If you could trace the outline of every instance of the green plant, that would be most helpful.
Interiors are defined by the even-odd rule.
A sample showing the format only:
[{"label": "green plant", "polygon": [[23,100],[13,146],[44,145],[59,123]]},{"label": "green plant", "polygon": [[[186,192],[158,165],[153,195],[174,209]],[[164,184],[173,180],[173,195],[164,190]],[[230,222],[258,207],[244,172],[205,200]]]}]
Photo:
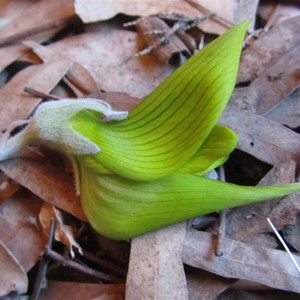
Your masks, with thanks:
[{"label": "green plant", "polygon": [[202,175],[224,163],[237,144],[236,134],[228,128],[217,124],[219,118],[226,105],[234,87],[237,74],[242,41],[249,22],[247,21],[233,28],[201,50],[179,68],[135,108],[130,113],[113,111],[105,102],[93,99],[85,99],[53,101],[40,105],[25,130],[8,140],[1,150],[0,159],[6,159],[14,155],[17,149],[28,143],[43,142],[66,153],[74,162],[83,208],[92,226],[103,235],[115,239],[128,239],[152,230],[196,216],[230,207],[247,204],[285,195],[300,190],[298,183],[283,186],[265,187],[246,187],[207,179]]}]

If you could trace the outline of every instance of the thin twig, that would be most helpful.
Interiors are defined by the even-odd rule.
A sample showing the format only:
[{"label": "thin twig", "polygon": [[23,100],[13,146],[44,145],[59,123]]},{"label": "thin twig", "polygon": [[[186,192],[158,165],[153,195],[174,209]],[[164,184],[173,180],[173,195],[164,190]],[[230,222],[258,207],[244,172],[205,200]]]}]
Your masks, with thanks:
[{"label": "thin twig", "polygon": [[121,280],[108,275],[101,272],[80,264],[72,260],[66,258],[60,254],[50,249],[47,253],[47,257],[51,258],[65,266],[69,267],[84,273],[94,277],[95,278],[101,281],[110,282],[121,282]]},{"label": "thin twig", "polygon": [[114,264],[107,260],[97,256],[87,251],[84,251],[83,257],[84,257],[94,263],[95,263],[100,266],[105,268],[111,272],[117,275],[118,276],[122,276],[120,277],[125,278],[127,273],[127,271],[123,268]]},{"label": "thin twig", "polygon": [[217,15],[208,9],[197,2],[196,2],[192,0],[183,0],[195,8],[199,10],[205,14],[209,14],[209,17],[213,19],[219,23],[229,28],[233,27],[235,24]]},{"label": "thin twig", "polygon": [[41,98],[48,100],[60,100],[61,98],[52,94],[43,93],[43,92],[27,87],[24,87],[24,92],[25,92],[31,95],[36,97]]},{"label": "thin twig", "polygon": [[39,295],[43,286],[45,285],[46,275],[47,270],[50,259],[46,254],[51,250],[54,238],[55,230],[55,223],[54,219],[50,219],[50,225],[48,241],[46,246],[46,250],[42,258],[41,258],[38,272],[36,281],[34,287],[33,294],[31,295],[30,300],[37,300],[39,299]]}]

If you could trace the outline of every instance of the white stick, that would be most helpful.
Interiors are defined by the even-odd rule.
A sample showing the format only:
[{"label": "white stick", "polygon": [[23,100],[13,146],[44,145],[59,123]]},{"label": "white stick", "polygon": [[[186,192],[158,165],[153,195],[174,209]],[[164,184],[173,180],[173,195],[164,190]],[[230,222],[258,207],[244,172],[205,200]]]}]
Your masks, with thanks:
[{"label": "white stick", "polygon": [[267,218],[267,220],[271,227],[274,232],[278,238],[289,255],[296,267],[300,274],[300,268],[297,262],[289,249],[287,245],[275,227],[269,218]]}]

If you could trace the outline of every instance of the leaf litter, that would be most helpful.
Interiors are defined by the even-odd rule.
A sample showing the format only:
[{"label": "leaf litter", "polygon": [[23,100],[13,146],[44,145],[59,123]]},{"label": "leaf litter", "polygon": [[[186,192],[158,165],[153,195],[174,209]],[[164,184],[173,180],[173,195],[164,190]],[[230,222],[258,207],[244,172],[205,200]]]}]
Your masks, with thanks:
[{"label": "leaf litter", "polygon": [[[266,217],[270,217],[294,250],[296,258],[299,262],[299,195],[295,194],[282,199],[230,210],[226,213],[226,235],[222,237],[221,256],[215,256],[218,226],[215,222],[201,230],[190,229],[183,223],[166,228],[135,239],[131,243],[131,251],[125,291],[125,278],[120,275],[109,282],[95,283],[92,278],[87,282],[84,269],[74,275],[56,261],[48,269],[48,276],[54,279],[42,292],[41,299],[51,299],[59,297],[81,299],[80,292],[90,289],[90,298],[105,299],[136,299],[142,295],[144,299],[204,299],[222,298],[222,293],[233,293],[230,288],[237,279],[245,279],[277,289],[299,293],[299,275],[287,255],[280,247],[267,224]],[[118,109],[131,109],[177,67],[160,63],[154,53],[134,58],[135,54],[147,46],[133,28],[123,28],[121,24],[132,20],[132,16],[145,16],[164,12],[166,3],[156,2],[155,12],[145,9],[138,5],[132,6],[114,4],[111,11],[101,9],[105,15],[97,16],[90,1],[68,1],[62,6],[60,1],[43,2],[25,7],[24,17],[12,19],[6,29],[0,30],[0,38],[22,36],[16,45],[1,47],[3,70],[30,49],[44,62],[20,71],[0,89],[1,130],[14,129],[13,122],[27,119],[44,98],[26,94],[23,90],[27,87],[47,94],[54,90],[77,97],[92,95],[106,100]],[[1,269],[0,273],[5,289],[1,288],[3,295],[13,292],[29,294],[26,283],[28,279],[34,284],[36,277],[31,273],[38,268],[39,258],[45,250],[48,233],[42,229],[48,227],[56,209],[61,209],[75,235],[69,239],[67,249],[78,242],[83,250],[84,264],[109,275],[118,268],[127,271],[126,258],[118,259],[124,252],[124,243],[114,242],[112,247],[83,223],[86,219],[82,211],[68,163],[53,153],[34,147],[21,153],[19,158],[1,163],[0,167],[10,181],[18,183],[17,188],[12,188],[0,205],[1,261],[6,261],[5,274]],[[299,82],[299,38],[297,13],[290,12],[283,21],[263,15],[270,29],[249,42],[242,54],[238,83],[244,84],[238,87],[220,121],[234,129],[239,137],[238,149],[274,167],[264,178],[257,178],[261,185],[293,182],[299,169],[299,134],[293,130],[299,128],[297,99]],[[97,23],[88,25],[81,24],[83,31],[78,35],[71,27],[67,28],[68,35],[52,41],[50,37],[67,24],[47,31],[36,39],[27,34],[44,24],[53,24],[54,20],[67,20],[74,17],[75,9],[84,22],[88,11],[89,20]],[[203,7],[230,22],[241,20],[233,18],[237,3],[231,0],[224,9],[209,6],[206,1],[183,1],[174,12],[194,16],[203,15]],[[221,34],[228,28],[210,17],[197,26],[203,31],[205,41],[210,39],[210,32]],[[240,18],[245,19],[244,11],[255,19],[258,1],[251,1],[250,9],[240,3],[238,7]],[[61,251],[61,243],[54,242],[54,251]],[[35,42],[50,40],[43,46]],[[45,207],[53,213],[42,214]],[[69,283],[61,282],[62,276],[68,279]],[[103,261],[112,263],[112,267],[108,268]],[[124,13],[122,17],[112,17],[120,12]],[[103,8],[103,0],[96,4]],[[27,61],[30,56],[26,55],[21,58]],[[75,257],[82,258],[75,249]],[[86,257],[84,252],[93,254]],[[13,22],[19,25],[14,29]],[[66,290],[74,291],[66,294]]]}]

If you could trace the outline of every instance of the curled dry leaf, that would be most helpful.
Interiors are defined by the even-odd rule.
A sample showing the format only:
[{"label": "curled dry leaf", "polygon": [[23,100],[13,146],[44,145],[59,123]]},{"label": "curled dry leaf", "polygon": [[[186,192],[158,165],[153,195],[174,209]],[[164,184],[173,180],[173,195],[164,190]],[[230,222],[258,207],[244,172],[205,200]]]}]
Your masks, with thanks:
[{"label": "curled dry leaf", "polygon": [[186,228],[186,223],[184,222],[158,230],[134,239],[131,246],[130,260],[126,286],[126,299],[131,300],[140,299],[188,299],[186,282],[182,259],[182,251]]},{"label": "curled dry leaf", "polygon": [[63,218],[61,213],[52,205],[46,202],[45,202],[40,212],[39,217],[40,222],[45,232],[48,233],[50,228],[50,222],[53,218],[56,222],[55,235],[55,239],[66,245],[69,250],[73,259],[75,256],[73,249],[73,247],[77,249],[78,252],[82,254],[82,249],[78,243],[76,242],[72,228],[69,226],[64,224]]},{"label": "curled dry leaf", "polygon": [[6,200],[5,202],[0,205],[0,232],[1,240],[14,255],[20,263],[27,273],[37,262],[40,258],[40,256],[44,250],[46,242],[46,238],[39,223],[38,216],[41,208],[42,202],[40,199],[28,191],[22,189],[11,198]]},{"label": "curled dry leaf", "polygon": [[[0,30],[0,43],[5,41],[5,40],[14,42],[17,38],[17,42],[21,39],[28,38],[29,33],[37,32],[41,32],[41,27],[46,29],[38,35],[35,35],[36,40],[43,41],[47,39],[59,31],[64,26],[68,24],[68,20],[72,17],[74,17],[74,13],[73,0],[62,0],[60,1],[56,0],[54,1],[42,1],[36,2],[28,9],[20,15],[16,16],[11,22]],[[0,72],[7,66],[21,56],[26,53],[27,49],[22,44],[17,44],[0,48],[0,55],[1,59],[0,66]],[[61,23],[60,28],[55,25],[59,23]]]},{"label": "curled dry leaf", "polygon": [[59,61],[54,63],[31,66],[21,71],[6,84],[0,91],[0,128],[2,132],[15,121],[26,119],[35,108],[40,103],[41,99],[30,96],[23,91],[25,86],[46,92],[48,92],[57,84],[70,68],[70,62],[66,61]]},{"label": "curled dry leaf", "polygon": [[0,297],[4,296],[12,292],[17,292],[18,294],[25,293],[28,288],[28,280],[26,272],[15,257],[0,239],[0,293]]},{"label": "curled dry leaf", "polygon": [[264,32],[258,39],[252,42],[250,46],[243,51],[241,58],[239,73],[237,82],[248,82],[259,76],[265,69],[273,64],[284,54],[292,49],[300,43],[300,35],[299,28],[300,16],[297,16],[279,24],[270,29],[268,32]]},{"label": "curled dry leaf", "polygon": [[[183,262],[193,267],[200,268],[219,275],[229,278],[235,278],[244,279],[257,282],[274,288],[296,292],[300,292],[299,280],[300,276],[297,269],[286,252],[280,250],[276,250],[263,247],[254,246],[227,238],[224,238],[223,256],[215,256],[214,251],[216,243],[216,237],[212,234],[205,232],[191,230],[186,232],[186,238],[184,243],[183,258]],[[295,256],[296,261],[300,264],[300,258]]]}]

